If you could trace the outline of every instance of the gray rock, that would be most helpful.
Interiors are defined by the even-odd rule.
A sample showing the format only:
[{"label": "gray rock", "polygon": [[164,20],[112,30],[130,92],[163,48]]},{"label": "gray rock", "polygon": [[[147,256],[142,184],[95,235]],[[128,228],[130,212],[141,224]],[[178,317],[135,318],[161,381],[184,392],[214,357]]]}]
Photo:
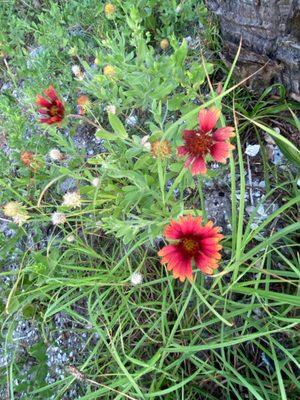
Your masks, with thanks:
[{"label": "gray rock", "polygon": [[242,36],[243,44],[237,69],[238,74],[241,78],[245,78],[265,64],[268,63],[262,71],[254,77],[248,85],[255,90],[262,90],[269,85],[275,82],[283,83],[291,96],[300,102],[300,0],[238,0],[234,1],[220,0],[208,0],[207,4],[209,9],[220,18],[221,33],[224,40],[224,60],[230,64],[236,54],[239,42]]}]

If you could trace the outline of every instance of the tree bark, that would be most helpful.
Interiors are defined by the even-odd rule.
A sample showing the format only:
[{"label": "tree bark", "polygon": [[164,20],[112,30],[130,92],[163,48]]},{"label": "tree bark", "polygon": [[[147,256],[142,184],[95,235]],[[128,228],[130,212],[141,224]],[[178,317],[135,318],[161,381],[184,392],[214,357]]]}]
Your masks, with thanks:
[{"label": "tree bark", "polygon": [[248,85],[253,89],[259,91],[276,82],[283,83],[291,97],[300,101],[300,0],[207,0],[207,7],[219,18],[221,33],[223,40],[223,56],[225,61],[229,63],[234,59],[241,36],[243,41],[243,45],[238,65],[238,73],[243,78],[248,76],[267,62],[267,66]]}]

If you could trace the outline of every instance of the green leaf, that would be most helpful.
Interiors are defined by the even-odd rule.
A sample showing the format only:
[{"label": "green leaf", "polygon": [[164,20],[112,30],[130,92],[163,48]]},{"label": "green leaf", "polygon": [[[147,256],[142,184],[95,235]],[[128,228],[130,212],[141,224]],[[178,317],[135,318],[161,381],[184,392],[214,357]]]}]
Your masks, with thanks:
[{"label": "green leaf", "polygon": [[300,167],[300,152],[295,145],[282,135],[278,133],[272,129],[252,119],[245,117],[247,119],[267,133],[273,138],[280,149],[287,159],[293,163]]},{"label": "green leaf", "polygon": [[95,135],[96,135],[97,138],[100,138],[111,141],[118,140],[119,138],[116,134],[112,133],[109,132],[103,129],[104,130],[98,130]]},{"label": "green leaf", "polygon": [[112,127],[115,133],[120,137],[124,139],[128,137],[128,135],[124,126],[119,118],[115,115],[111,113],[108,113],[108,116],[110,124]]},{"label": "green leaf", "polygon": [[187,41],[185,40],[183,40],[182,45],[176,50],[174,54],[174,58],[176,65],[181,66],[183,66],[183,64],[187,55],[188,50]]}]

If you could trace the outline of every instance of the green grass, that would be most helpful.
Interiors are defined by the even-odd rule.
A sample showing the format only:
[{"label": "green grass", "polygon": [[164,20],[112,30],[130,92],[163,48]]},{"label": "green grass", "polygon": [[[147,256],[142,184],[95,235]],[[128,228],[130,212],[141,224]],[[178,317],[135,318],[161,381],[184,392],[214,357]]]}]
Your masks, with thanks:
[{"label": "green grass", "polygon": [[[217,58],[216,28],[201,2],[191,0],[180,3],[182,10],[176,13],[177,2],[115,1],[116,15],[110,20],[103,13],[104,1],[63,2],[11,1],[4,4],[0,20],[2,26],[0,67],[6,88],[0,94],[1,133],[5,135],[7,148],[0,150],[1,174],[1,206],[14,199],[25,205],[30,216],[29,222],[19,228],[1,213],[0,223],[6,228],[0,235],[0,360],[8,359],[0,365],[0,397],[14,399],[208,399],[293,400],[299,398],[299,360],[297,331],[299,299],[299,260],[297,236],[300,226],[297,216],[300,197],[297,182],[298,150],[286,137],[274,130],[277,120],[293,129],[298,126],[297,105],[287,101],[281,88],[279,100],[271,99],[269,87],[257,100],[231,78],[239,54],[223,79],[223,92],[215,92],[222,68]],[[229,231],[223,242],[223,259],[212,278],[195,271],[195,282],[179,283],[160,263],[157,255],[164,226],[172,219],[186,212],[209,217],[211,209],[204,209],[209,190],[218,190],[221,184],[230,202]],[[236,125],[235,149],[227,165],[209,171],[208,176],[194,180],[174,153],[181,141],[182,129],[196,127],[198,110],[214,105],[222,109],[221,125]],[[89,127],[88,138],[105,138],[105,151],[87,155],[87,150],[75,145],[87,121],[69,118],[60,129],[39,124],[34,100],[49,84],[53,84],[67,106],[69,115],[75,113],[78,94],[88,94],[91,103],[84,115],[100,128]],[[261,144],[260,153],[250,165],[266,183],[265,191],[249,214],[246,146],[248,142]],[[174,155],[169,160],[156,159],[141,145],[141,138],[150,134],[150,140],[170,140]],[[61,206],[66,178],[72,178],[72,185],[80,190],[83,201],[81,208],[69,210]],[[284,154],[284,167],[270,162],[263,132],[273,138]],[[36,172],[26,168],[19,159],[24,150],[34,152],[41,166]],[[38,337],[33,343],[16,333],[24,321],[36,327]],[[59,364],[60,372],[50,363],[49,349],[59,346],[68,358]],[[67,224],[57,227],[52,226],[51,214],[57,210],[67,213]],[[268,208],[272,202],[279,205],[254,227],[260,204]],[[51,148],[58,148],[67,156],[64,162],[52,162],[47,155]],[[200,31],[203,43],[191,49],[183,38],[189,35],[194,38]],[[112,81],[101,72],[107,63],[116,67],[117,75]],[[82,81],[73,78],[71,67],[78,64],[86,75]],[[136,270],[143,275],[143,283],[133,286],[129,279]],[[162,38],[168,38],[171,46],[163,52],[159,45]],[[132,127],[125,121],[131,115],[137,116],[138,124]],[[116,105],[117,115],[107,114],[107,105]],[[61,328],[56,320],[61,314],[68,320]],[[40,46],[43,50],[34,57],[28,53]],[[90,184],[94,177],[100,177],[98,188]]]}]

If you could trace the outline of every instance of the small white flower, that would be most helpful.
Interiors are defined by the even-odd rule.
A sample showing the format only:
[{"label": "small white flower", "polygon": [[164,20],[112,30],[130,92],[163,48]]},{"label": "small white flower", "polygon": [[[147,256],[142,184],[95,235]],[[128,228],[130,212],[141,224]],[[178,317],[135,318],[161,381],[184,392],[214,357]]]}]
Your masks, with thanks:
[{"label": "small white flower", "polygon": [[71,69],[72,69],[73,74],[77,77],[81,75],[82,73],[80,67],[77,65],[73,65]]},{"label": "small white flower", "polygon": [[66,239],[67,241],[67,242],[71,243],[75,241],[75,236],[73,234],[69,234]]},{"label": "small white flower", "polygon": [[125,121],[127,125],[132,126],[132,127],[136,125],[138,120],[136,116],[134,115],[127,117]]},{"label": "small white flower", "polygon": [[54,212],[56,213],[52,213],[51,218],[53,225],[57,225],[66,223],[67,219],[65,214],[60,212]]},{"label": "small white flower", "polygon": [[97,187],[99,186],[100,182],[100,178],[98,177],[94,178],[92,180],[92,186]]},{"label": "small white flower", "polygon": [[72,68],[71,68],[74,75],[78,80],[83,80],[84,78],[84,73],[83,73],[78,65],[73,65]]},{"label": "small white flower", "polygon": [[67,206],[73,208],[80,207],[81,205],[81,197],[79,193],[77,192],[67,192],[63,197],[63,201],[62,205],[65,206]]},{"label": "small white flower", "polygon": [[29,219],[29,214],[28,216],[27,212],[23,212],[25,213],[19,213],[19,214],[14,216],[13,218],[12,216],[13,221],[20,226],[24,223]]},{"label": "small white flower", "polygon": [[151,144],[148,139],[149,139],[149,137],[151,136],[147,135],[143,137],[142,136],[141,143],[142,146],[145,150],[150,151],[151,149]]},{"label": "small white flower", "polygon": [[297,186],[300,187],[300,179],[298,179],[297,182]]},{"label": "small white flower", "polygon": [[248,145],[246,149],[245,154],[249,156],[250,157],[255,157],[258,153],[260,149],[260,145]]},{"label": "small white flower", "polygon": [[114,105],[108,105],[106,108],[106,110],[107,112],[112,114],[116,114],[116,106]]},{"label": "small white flower", "polygon": [[59,161],[63,160],[64,156],[63,155],[60,151],[59,149],[54,148],[49,151],[49,157],[54,161]]},{"label": "small white flower", "polygon": [[177,14],[181,12],[182,8],[181,5],[178,5],[175,10],[175,11]]},{"label": "small white flower", "polygon": [[131,276],[130,280],[132,285],[137,285],[141,284],[143,280],[143,276],[139,273],[138,272],[134,272]]}]

